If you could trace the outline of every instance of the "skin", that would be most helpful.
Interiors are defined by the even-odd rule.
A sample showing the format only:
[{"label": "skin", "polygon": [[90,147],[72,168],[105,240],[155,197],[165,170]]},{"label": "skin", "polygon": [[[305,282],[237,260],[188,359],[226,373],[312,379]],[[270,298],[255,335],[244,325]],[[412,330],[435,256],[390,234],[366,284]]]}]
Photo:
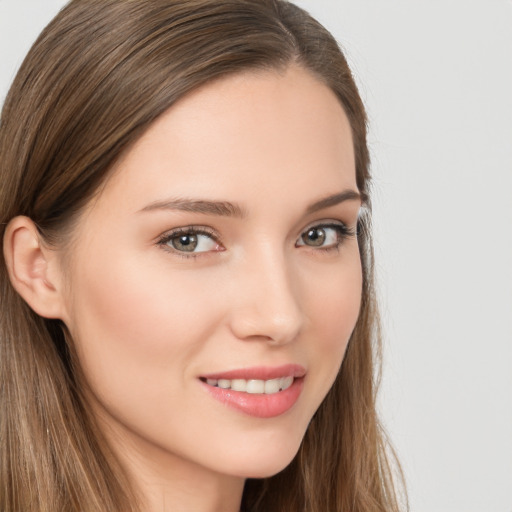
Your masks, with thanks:
[{"label": "skin", "polygon": [[[188,95],[157,120],[119,162],[97,197],[91,202],[80,219],[71,246],[60,254],[60,267],[50,266],[51,279],[60,298],[58,316],[65,321],[74,339],[91,407],[111,444],[132,476],[148,511],[238,512],[245,478],[271,476],[288,465],[296,453],[311,418],[334,381],[359,312],[362,281],[357,239],[352,233],[341,239],[333,228],[325,228],[326,241],[321,247],[302,237],[311,227],[337,223],[355,231],[360,204],[357,197],[307,214],[309,204],[347,190],[357,192],[351,132],[346,116],[333,92],[302,68],[293,66],[282,72],[272,71],[243,73],[213,82]],[[306,368],[303,391],[292,409],[276,417],[263,419],[247,415],[213,399],[199,379],[201,375],[254,366],[277,366],[291,362]],[[245,214],[243,218],[156,207],[173,197],[237,203]],[[207,227],[213,238],[203,236],[196,257],[184,257],[170,242],[160,244],[162,236],[173,229],[192,226]]]}]

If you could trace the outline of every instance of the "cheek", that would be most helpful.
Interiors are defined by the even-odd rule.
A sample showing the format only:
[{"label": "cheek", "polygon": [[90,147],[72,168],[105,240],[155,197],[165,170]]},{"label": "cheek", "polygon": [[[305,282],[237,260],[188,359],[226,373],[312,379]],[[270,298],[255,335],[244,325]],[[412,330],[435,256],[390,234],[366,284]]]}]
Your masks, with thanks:
[{"label": "cheek", "polygon": [[321,312],[325,334],[325,339],[330,341],[334,348],[338,347],[343,350],[356,324],[360,309],[361,297],[361,278],[358,269],[353,273],[346,276],[338,286],[332,286],[323,304],[317,304]]},{"label": "cheek", "polygon": [[[180,275],[147,263],[118,259],[110,262],[106,260],[101,267],[86,266],[74,285],[81,291],[74,304],[72,334],[76,344],[81,367],[88,384],[97,396],[110,403],[121,403],[126,395],[130,394],[132,403],[142,403],[150,398],[157,400],[169,400],[169,390],[177,389],[183,385],[189,365],[213,328],[217,317],[214,302],[210,295],[205,293],[199,280],[190,279],[190,275]],[[203,311],[201,323],[197,322],[197,310]]]},{"label": "cheek", "polygon": [[348,342],[359,316],[362,292],[362,271],[358,253],[345,265],[330,273],[320,291],[311,291],[307,295],[307,306],[310,316],[311,323],[314,327],[313,343],[308,344],[304,347],[308,352],[308,357],[318,363],[316,367],[321,369],[317,379],[322,382],[323,392],[327,393],[334,381],[341,365]]}]

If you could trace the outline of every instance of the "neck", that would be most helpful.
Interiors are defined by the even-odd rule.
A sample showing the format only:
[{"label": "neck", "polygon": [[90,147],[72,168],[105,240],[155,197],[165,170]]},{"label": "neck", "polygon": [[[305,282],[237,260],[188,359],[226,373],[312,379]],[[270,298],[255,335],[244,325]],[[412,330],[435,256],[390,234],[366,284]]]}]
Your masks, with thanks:
[{"label": "neck", "polygon": [[243,480],[235,481],[226,477],[206,475],[197,470],[189,472],[173,471],[164,476],[146,471],[145,475],[140,475],[140,468],[137,468],[139,475],[139,486],[142,499],[143,510],[149,512],[193,511],[198,512],[239,512],[243,488]]},{"label": "neck", "polygon": [[215,472],[178,455],[167,452],[161,448],[137,437],[107,429],[107,439],[122,465],[126,470],[141,504],[141,509],[145,512],[174,512],[178,511],[209,512],[239,512],[241,503],[245,479]]}]

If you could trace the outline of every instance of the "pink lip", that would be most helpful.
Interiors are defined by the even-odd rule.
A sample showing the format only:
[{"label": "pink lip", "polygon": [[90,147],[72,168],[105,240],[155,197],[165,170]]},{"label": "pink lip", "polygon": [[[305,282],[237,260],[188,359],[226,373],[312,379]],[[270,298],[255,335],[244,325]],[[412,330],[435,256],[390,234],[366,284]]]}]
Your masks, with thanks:
[{"label": "pink lip", "polygon": [[251,380],[249,379],[262,380],[268,380],[283,377],[292,376],[296,378],[304,377],[306,371],[303,366],[296,364],[288,364],[276,367],[266,367],[266,366],[237,369],[228,371],[202,375],[201,378],[206,379],[224,379],[229,380],[238,379]]},{"label": "pink lip", "polygon": [[[264,418],[271,418],[283,414],[294,406],[302,392],[306,370],[300,365],[289,364],[278,367],[257,367],[233,370],[225,372],[209,374],[201,377],[201,383],[211,396],[231,408],[253,417]],[[294,376],[294,381],[290,387],[285,390],[272,394],[253,394],[225,389],[208,385],[205,379],[223,379],[232,380],[237,378],[247,380],[253,379],[260,380],[267,380],[289,376]]]}]

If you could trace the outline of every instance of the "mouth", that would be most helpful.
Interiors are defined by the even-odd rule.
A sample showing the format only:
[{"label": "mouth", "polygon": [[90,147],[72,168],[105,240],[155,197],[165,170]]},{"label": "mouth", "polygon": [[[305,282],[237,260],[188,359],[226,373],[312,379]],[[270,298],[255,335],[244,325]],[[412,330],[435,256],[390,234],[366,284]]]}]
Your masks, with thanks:
[{"label": "mouth", "polygon": [[295,379],[292,375],[268,380],[251,379],[249,380],[243,379],[205,379],[201,378],[202,381],[207,383],[210,386],[228,390],[230,389],[234,391],[252,394],[265,394],[269,395],[281,392],[289,388],[293,383]]},{"label": "mouth", "polygon": [[281,415],[293,407],[299,398],[303,388],[306,371],[302,366],[292,364],[279,367],[255,367],[202,376],[199,379],[205,388],[213,398],[234,409],[247,415],[262,418],[269,418]]}]

